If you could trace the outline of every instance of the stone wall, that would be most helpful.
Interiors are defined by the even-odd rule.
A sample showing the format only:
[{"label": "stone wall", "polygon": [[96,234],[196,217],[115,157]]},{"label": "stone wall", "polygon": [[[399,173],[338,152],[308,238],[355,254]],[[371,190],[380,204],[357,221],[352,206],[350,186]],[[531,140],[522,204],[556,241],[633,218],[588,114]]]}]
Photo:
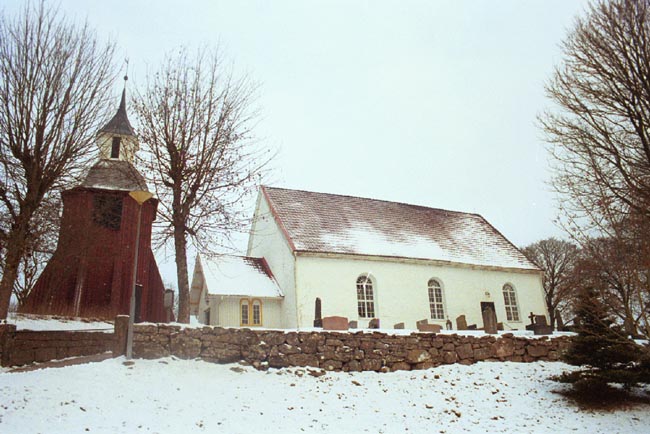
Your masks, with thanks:
[{"label": "stone wall", "polygon": [[114,333],[83,331],[33,331],[25,330],[17,331],[15,325],[9,324],[0,324],[0,360],[2,366],[16,366],[29,364],[35,362],[43,362],[77,356],[93,355],[115,350],[116,339]]},{"label": "stone wall", "polygon": [[134,358],[157,358],[171,355],[187,359],[197,358],[222,363],[244,361],[259,369],[303,366],[339,371],[384,371],[425,369],[439,365],[455,363],[470,364],[479,361],[498,361],[531,362],[540,360],[555,361],[568,346],[570,338],[566,337],[526,339],[508,334],[481,337],[425,333],[413,333],[409,335],[391,335],[379,332],[342,333],[338,332],[291,332],[243,329],[226,329],[218,327],[184,328],[177,325],[136,325],[134,335]]}]

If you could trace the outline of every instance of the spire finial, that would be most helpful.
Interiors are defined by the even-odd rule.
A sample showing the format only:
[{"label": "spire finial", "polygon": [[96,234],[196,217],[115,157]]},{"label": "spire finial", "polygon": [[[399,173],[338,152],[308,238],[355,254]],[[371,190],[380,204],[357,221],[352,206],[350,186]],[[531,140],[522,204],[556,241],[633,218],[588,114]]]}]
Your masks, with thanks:
[{"label": "spire finial", "polygon": [[128,80],[128,73],[129,59],[127,58],[126,57],[124,61],[125,63],[125,74],[123,78],[124,80],[124,87],[126,87],[126,83]]},{"label": "spire finial", "polygon": [[118,112],[123,111],[125,117],[126,115],[126,87],[128,79],[128,71],[129,59],[125,57],[124,63],[125,61],[125,66],[124,85]]},{"label": "spire finial", "polygon": [[124,85],[119,106],[115,115],[104,127],[99,130],[99,133],[116,134],[136,137],[132,127],[129,122],[126,110],[126,88],[128,77],[128,73],[129,59],[125,57],[124,62],[125,74],[123,78],[124,80]]}]

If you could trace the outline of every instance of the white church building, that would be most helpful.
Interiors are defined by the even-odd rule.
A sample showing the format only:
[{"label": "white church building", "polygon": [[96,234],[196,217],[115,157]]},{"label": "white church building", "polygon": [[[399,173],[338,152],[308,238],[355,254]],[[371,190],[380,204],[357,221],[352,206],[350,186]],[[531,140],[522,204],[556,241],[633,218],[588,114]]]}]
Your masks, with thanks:
[{"label": "white church building", "polygon": [[524,329],[529,312],[547,316],[542,287],[542,272],[497,230],[480,215],[363,198],[262,186],[258,196],[246,257],[222,256],[212,259],[197,257],[191,288],[191,310],[202,323],[227,327],[310,328],[314,323],[316,298],[321,300],[322,316],[341,316],[357,322],[359,328],[366,328],[371,319],[378,318],[382,328],[392,328],[394,324],[404,323],[406,328],[415,329],[417,321],[425,319],[444,328],[449,319],[456,329],[455,318],[464,314],[468,324],[482,325],[482,306],[491,306],[505,330]]}]

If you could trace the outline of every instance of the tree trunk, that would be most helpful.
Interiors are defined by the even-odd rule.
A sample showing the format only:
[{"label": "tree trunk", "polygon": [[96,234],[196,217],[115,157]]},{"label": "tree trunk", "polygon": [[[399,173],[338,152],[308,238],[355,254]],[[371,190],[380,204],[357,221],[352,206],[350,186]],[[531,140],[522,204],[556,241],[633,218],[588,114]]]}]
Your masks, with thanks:
[{"label": "tree trunk", "polygon": [[555,311],[552,309],[550,309],[549,312],[549,321],[551,329],[551,331],[555,331],[556,327],[556,318]]},{"label": "tree trunk", "polygon": [[553,303],[552,297],[547,297],[546,301],[548,314],[549,314],[549,321],[551,328],[552,331],[555,331],[555,318],[556,320],[555,311],[555,307]]},{"label": "tree trunk", "polygon": [[178,316],[177,321],[180,323],[189,323],[190,310],[189,301],[189,288],[186,245],[185,233],[182,226],[178,225],[174,225],[174,232],[175,260],[176,263],[177,281],[179,294],[178,299],[179,303]]},{"label": "tree trunk", "polygon": [[6,319],[8,314],[9,307],[14,285],[17,278],[19,265],[25,250],[25,236],[27,229],[26,219],[18,217],[17,222],[9,234],[7,241],[7,245],[6,256],[2,272],[2,279],[0,282],[0,320]]},{"label": "tree trunk", "polygon": [[635,316],[632,310],[630,301],[628,297],[624,297],[624,327],[625,333],[629,336],[635,336],[638,334],[637,325],[635,320]]}]

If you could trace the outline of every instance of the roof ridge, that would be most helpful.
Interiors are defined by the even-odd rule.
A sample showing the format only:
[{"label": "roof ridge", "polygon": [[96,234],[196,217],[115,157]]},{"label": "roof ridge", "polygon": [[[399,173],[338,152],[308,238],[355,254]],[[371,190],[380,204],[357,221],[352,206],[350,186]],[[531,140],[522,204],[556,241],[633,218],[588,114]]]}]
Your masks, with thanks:
[{"label": "roof ridge", "polygon": [[412,207],[458,214],[463,215],[476,216],[482,218],[484,217],[480,214],[460,211],[428,206],[409,203],[392,201],[384,199],[378,199],[367,197],[333,193],[319,192],[301,189],[294,189],[282,187],[276,187],[265,185],[261,185],[262,188],[267,189],[299,192],[318,195],[357,199],[378,202],[407,206]]}]

